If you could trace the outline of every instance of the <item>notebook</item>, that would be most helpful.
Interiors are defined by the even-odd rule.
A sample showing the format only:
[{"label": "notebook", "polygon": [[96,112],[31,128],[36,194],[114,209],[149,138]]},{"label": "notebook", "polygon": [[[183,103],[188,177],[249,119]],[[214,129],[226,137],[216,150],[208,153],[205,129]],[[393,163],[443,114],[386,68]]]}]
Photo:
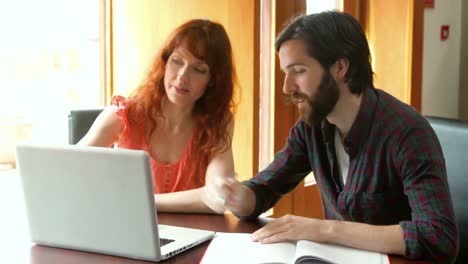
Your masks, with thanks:
[{"label": "notebook", "polygon": [[[258,242],[252,242],[250,238],[251,234],[243,233],[222,233],[218,232],[210,244],[200,264],[213,264],[222,263],[229,264],[231,263],[256,264],[260,263],[265,264],[271,263],[280,264],[305,264],[309,263],[324,264],[359,264],[363,263],[370,264],[389,264],[389,259],[387,255],[379,253],[362,250],[336,245],[319,243],[303,240],[266,244],[262,244]],[[226,251],[225,248],[232,249]]]},{"label": "notebook", "polygon": [[[16,147],[18,169],[21,179],[29,225],[31,241],[37,244],[152,261],[160,261],[210,239],[215,235],[213,231],[185,228],[158,224],[153,192],[153,186],[149,158],[145,151],[70,145],[64,146],[53,146],[22,144]],[[162,246],[162,238],[171,242]]]}]

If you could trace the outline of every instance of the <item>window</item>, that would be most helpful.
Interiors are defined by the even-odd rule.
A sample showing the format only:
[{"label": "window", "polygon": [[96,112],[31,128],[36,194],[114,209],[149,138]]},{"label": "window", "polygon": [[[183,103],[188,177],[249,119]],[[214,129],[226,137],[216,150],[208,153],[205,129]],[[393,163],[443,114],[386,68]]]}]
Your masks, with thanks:
[{"label": "window", "polygon": [[341,0],[319,0],[321,1],[313,0],[306,0],[306,13],[308,14],[319,13],[323,11],[332,10],[342,10],[342,5]]},{"label": "window", "polygon": [[0,35],[2,40],[0,44],[0,163],[14,163],[14,147],[17,142],[27,140],[63,144],[68,142],[67,116],[70,109],[99,107],[104,104],[102,79],[104,78],[103,63],[101,54],[105,51],[102,44],[105,38],[102,27],[106,23],[101,23],[103,16],[102,8],[104,1],[89,0],[73,1],[47,0],[36,1],[30,0],[17,0],[13,1],[0,1]]}]

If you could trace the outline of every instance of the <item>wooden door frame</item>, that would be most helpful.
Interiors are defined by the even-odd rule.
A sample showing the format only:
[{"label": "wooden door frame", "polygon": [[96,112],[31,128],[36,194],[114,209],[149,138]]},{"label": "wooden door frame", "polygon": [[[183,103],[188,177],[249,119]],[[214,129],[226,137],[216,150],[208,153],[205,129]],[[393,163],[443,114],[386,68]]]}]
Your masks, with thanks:
[{"label": "wooden door frame", "polygon": [[415,0],[413,8],[413,24],[412,41],[412,45],[411,76],[411,104],[417,111],[421,112],[422,108],[422,82],[423,48],[424,26],[424,0]]},{"label": "wooden door frame", "polygon": [[[283,77],[279,66],[279,62],[274,49],[274,39],[281,31],[286,23],[294,16],[305,11],[306,4],[304,0],[285,1],[279,0],[263,0],[261,7],[261,29],[260,44],[261,48],[260,79],[260,87],[259,148],[259,170],[264,168],[273,160],[273,155],[283,148],[289,133],[290,128],[294,125],[297,117],[295,108],[291,105],[286,105],[282,91]],[[289,193],[282,198],[275,206],[273,210],[273,216],[278,216],[293,212],[293,193]]]}]

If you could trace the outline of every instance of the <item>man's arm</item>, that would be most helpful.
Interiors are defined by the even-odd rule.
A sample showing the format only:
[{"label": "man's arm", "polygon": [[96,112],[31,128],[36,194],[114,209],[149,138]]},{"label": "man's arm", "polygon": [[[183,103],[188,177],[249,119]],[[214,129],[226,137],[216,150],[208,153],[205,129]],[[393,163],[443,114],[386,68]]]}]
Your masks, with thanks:
[{"label": "man's arm", "polygon": [[277,153],[273,161],[268,167],[251,179],[242,183],[234,181],[228,181],[224,183],[222,187],[226,197],[226,209],[230,210],[236,215],[245,219],[254,218],[274,206],[279,199],[285,194],[293,190],[311,170],[308,151],[304,134],[311,133],[310,128],[301,120],[291,129],[285,148]]},{"label": "man's arm", "polygon": [[441,262],[448,262],[455,257],[458,249],[458,234],[446,175],[445,162],[440,145],[434,132],[427,123],[427,127],[422,127],[407,129],[392,150],[395,165],[400,171],[405,193],[412,211],[412,221],[402,221],[398,224],[402,227],[406,248],[405,255],[410,258],[429,258]]},{"label": "man's arm", "polygon": [[443,263],[448,263],[456,256],[458,244],[458,238],[446,175],[444,161],[440,147],[431,129],[424,128],[418,128],[405,131],[397,144],[393,144],[392,155],[395,159],[395,167],[399,169],[404,187],[404,191],[412,211],[412,220],[402,221],[397,225],[381,226],[341,221],[321,220],[288,215],[273,221],[253,234],[252,239],[267,243],[289,240],[305,239],[320,242],[335,243],[356,248],[394,254],[400,254],[412,259],[427,258]]},{"label": "man's arm", "polygon": [[328,220],[322,220],[291,215],[287,215],[269,223],[264,227],[253,234],[251,239],[265,243],[273,243],[288,240],[308,240],[323,243],[331,243],[366,250],[390,254],[405,255],[405,243],[401,226],[397,225],[380,226],[346,221]]},{"label": "man's arm", "polygon": [[389,254],[405,255],[405,244],[402,229],[400,225],[379,226],[345,221],[330,221],[329,243],[341,244],[345,246]]}]

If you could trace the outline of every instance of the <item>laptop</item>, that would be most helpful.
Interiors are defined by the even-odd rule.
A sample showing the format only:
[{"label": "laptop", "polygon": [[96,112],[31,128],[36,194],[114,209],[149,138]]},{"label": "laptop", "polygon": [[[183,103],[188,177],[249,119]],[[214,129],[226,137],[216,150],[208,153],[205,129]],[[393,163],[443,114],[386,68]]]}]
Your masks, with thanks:
[{"label": "laptop", "polygon": [[36,145],[23,143],[16,146],[18,171],[21,177],[31,240],[35,244],[92,252],[150,261],[158,262],[211,239],[215,235],[213,231],[164,225],[158,225],[157,215],[155,205],[151,169],[148,155],[144,151],[71,145],[59,146]]}]

